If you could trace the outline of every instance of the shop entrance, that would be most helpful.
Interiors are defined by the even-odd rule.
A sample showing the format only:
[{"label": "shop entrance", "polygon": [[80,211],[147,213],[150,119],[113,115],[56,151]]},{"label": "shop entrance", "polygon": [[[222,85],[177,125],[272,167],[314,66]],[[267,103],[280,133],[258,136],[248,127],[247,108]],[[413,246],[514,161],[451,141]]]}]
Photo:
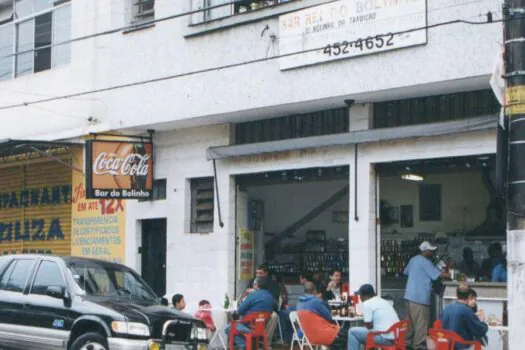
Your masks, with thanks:
[{"label": "shop entrance", "polygon": [[339,269],[343,271],[343,279],[348,279],[349,185],[349,166],[341,166],[277,171],[236,176],[237,192],[237,280],[236,295],[242,293],[253,276],[255,267],[263,263],[268,264],[271,271],[282,279],[287,286],[290,293],[290,303],[294,303],[295,297],[303,292],[299,282],[300,271],[321,272],[327,279],[330,270]]},{"label": "shop entrance", "polygon": [[[491,244],[500,243],[505,251],[506,242],[504,202],[496,193],[496,171],[495,154],[473,156],[376,164],[376,172],[379,178],[380,243],[378,243],[380,269],[378,273],[381,284],[382,296],[394,300],[400,318],[405,316],[403,297],[406,285],[406,278],[403,273],[404,268],[411,257],[420,253],[419,246],[422,241],[428,241],[439,248],[434,257],[434,264],[443,261],[446,265],[445,269],[454,270],[456,282],[451,283],[482,281],[491,282],[490,271],[481,271],[482,264],[488,257],[488,248]],[[431,318],[439,314],[443,306],[443,299],[434,297]],[[464,259],[464,252],[473,255],[474,264],[470,259]],[[468,260],[468,267],[464,266]]]},{"label": "shop entrance", "polygon": [[166,294],[166,258],[167,220],[164,218],[158,219],[142,220],[142,246],[141,250],[142,262],[142,277],[152,288],[156,294],[162,296]]}]

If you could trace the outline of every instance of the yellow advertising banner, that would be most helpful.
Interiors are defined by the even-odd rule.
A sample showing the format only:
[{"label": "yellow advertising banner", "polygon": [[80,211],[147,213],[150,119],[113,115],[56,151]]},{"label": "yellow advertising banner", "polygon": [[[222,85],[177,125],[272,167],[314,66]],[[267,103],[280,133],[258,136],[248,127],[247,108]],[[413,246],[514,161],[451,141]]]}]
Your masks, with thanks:
[{"label": "yellow advertising banner", "polygon": [[[93,258],[125,264],[125,200],[119,199],[100,199],[90,200],[86,199],[86,186],[84,174],[77,171],[73,171],[72,186],[72,230],[71,255],[75,256]],[[80,150],[73,154],[73,166],[82,169],[84,164],[84,152]]]},{"label": "yellow advertising banner", "polygon": [[253,278],[254,260],[254,232],[244,229],[240,229],[239,250],[239,279],[242,281],[248,281]]}]

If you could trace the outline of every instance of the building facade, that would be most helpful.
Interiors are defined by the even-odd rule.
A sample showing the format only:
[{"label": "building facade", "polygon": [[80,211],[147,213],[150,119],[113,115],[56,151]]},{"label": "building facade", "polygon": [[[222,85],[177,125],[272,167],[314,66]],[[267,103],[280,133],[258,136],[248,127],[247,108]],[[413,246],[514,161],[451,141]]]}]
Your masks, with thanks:
[{"label": "building facade", "polygon": [[[18,2],[0,1],[2,47],[0,94],[0,116],[4,122],[2,137],[41,140],[76,140],[91,133],[114,131],[137,135],[153,129],[155,194],[152,201],[127,201],[125,220],[125,263],[145,275],[158,278],[152,282],[159,293],[181,293],[194,302],[206,298],[219,305],[226,295],[238,295],[256,264],[269,261],[286,278],[305,268],[327,271],[335,267],[343,268],[352,289],[369,282],[398,299],[401,288],[385,277],[399,275],[402,263],[386,240],[402,242],[429,236],[438,241],[441,233],[454,233],[452,237],[472,236],[478,259],[486,258],[486,245],[506,237],[484,233],[498,231],[500,222],[487,219],[495,181],[496,126],[500,107],[490,90],[489,81],[501,44],[501,4],[493,1],[332,1],[316,0],[241,2],[194,0],[120,1],[92,0],[56,1],[43,9],[30,0],[24,9]],[[413,189],[397,178],[412,174],[416,169],[434,185],[407,195]],[[469,204],[461,199],[481,192],[482,204]],[[316,231],[324,245],[320,251],[309,246]],[[44,39],[40,31],[41,25],[56,34]],[[324,253],[327,257],[317,261],[306,255]],[[326,248],[330,242],[342,245],[334,250]],[[320,186],[299,187],[301,181]],[[494,170],[484,178],[484,167]],[[457,250],[447,255],[461,258]],[[472,180],[465,180],[475,170]]]}]

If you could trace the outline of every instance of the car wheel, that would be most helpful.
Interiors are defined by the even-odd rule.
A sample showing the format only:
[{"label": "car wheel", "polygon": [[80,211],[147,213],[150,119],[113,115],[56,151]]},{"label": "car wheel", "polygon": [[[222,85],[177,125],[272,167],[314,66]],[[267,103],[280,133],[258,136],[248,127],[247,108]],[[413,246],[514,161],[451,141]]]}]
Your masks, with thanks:
[{"label": "car wheel", "polygon": [[98,333],[86,333],[86,334],[79,336],[73,343],[70,350],[108,350],[107,339]]}]

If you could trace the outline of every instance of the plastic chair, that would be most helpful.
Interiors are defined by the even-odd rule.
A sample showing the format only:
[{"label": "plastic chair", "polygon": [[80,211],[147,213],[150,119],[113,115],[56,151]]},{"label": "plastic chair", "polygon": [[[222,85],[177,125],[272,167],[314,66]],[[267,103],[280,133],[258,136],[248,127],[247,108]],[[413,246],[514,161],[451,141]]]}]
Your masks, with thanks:
[{"label": "plastic chair", "polygon": [[[366,350],[376,349],[395,350],[406,350],[406,341],[405,336],[410,322],[407,320],[403,320],[393,325],[386,331],[369,332],[367,338],[366,346]],[[384,345],[376,344],[374,338],[378,335],[386,335],[389,334],[394,334],[393,344],[389,345]]]},{"label": "plastic chair", "polygon": [[306,344],[310,349],[311,350],[318,350],[323,348],[327,346],[324,344],[312,344],[308,338],[302,327],[300,319],[298,313],[296,319],[300,329],[301,329],[303,334],[302,343],[301,349],[303,349],[305,345]]},{"label": "plastic chair", "polygon": [[[271,312],[257,312],[249,314],[242,319],[237,321],[232,321],[230,330],[229,339],[229,350],[235,350],[235,336],[244,336],[246,343],[246,350],[252,350],[252,341],[256,339],[255,346],[256,350],[259,348],[259,340],[262,339],[264,343],[264,350],[268,350],[269,348],[268,338],[266,330],[266,324],[271,316]],[[243,333],[237,331],[237,326],[240,322],[244,324],[249,323],[250,333]]]},{"label": "plastic chair", "polygon": [[433,329],[442,329],[442,321],[440,320],[436,320],[433,324]]},{"label": "plastic chair", "polygon": [[[277,321],[277,326],[279,331],[280,343],[283,344],[284,342],[282,327],[280,319],[279,312],[277,312],[278,316]],[[281,311],[283,303],[282,297],[279,297],[278,306],[278,311]]]},{"label": "plastic chair", "polygon": [[464,341],[456,332],[440,329],[429,329],[429,335],[432,340],[436,346],[436,350],[451,350],[455,349],[455,344],[462,345],[468,345],[473,346],[473,350],[482,350],[482,346],[480,342],[476,341]]},{"label": "plastic chair", "polygon": [[304,337],[299,338],[299,333],[296,326],[297,325],[299,324],[297,312],[296,311],[292,311],[289,315],[290,321],[292,325],[293,333],[291,345],[290,350],[293,350],[294,344],[296,342],[297,342],[301,350],[303,350],[304,344]]}]

